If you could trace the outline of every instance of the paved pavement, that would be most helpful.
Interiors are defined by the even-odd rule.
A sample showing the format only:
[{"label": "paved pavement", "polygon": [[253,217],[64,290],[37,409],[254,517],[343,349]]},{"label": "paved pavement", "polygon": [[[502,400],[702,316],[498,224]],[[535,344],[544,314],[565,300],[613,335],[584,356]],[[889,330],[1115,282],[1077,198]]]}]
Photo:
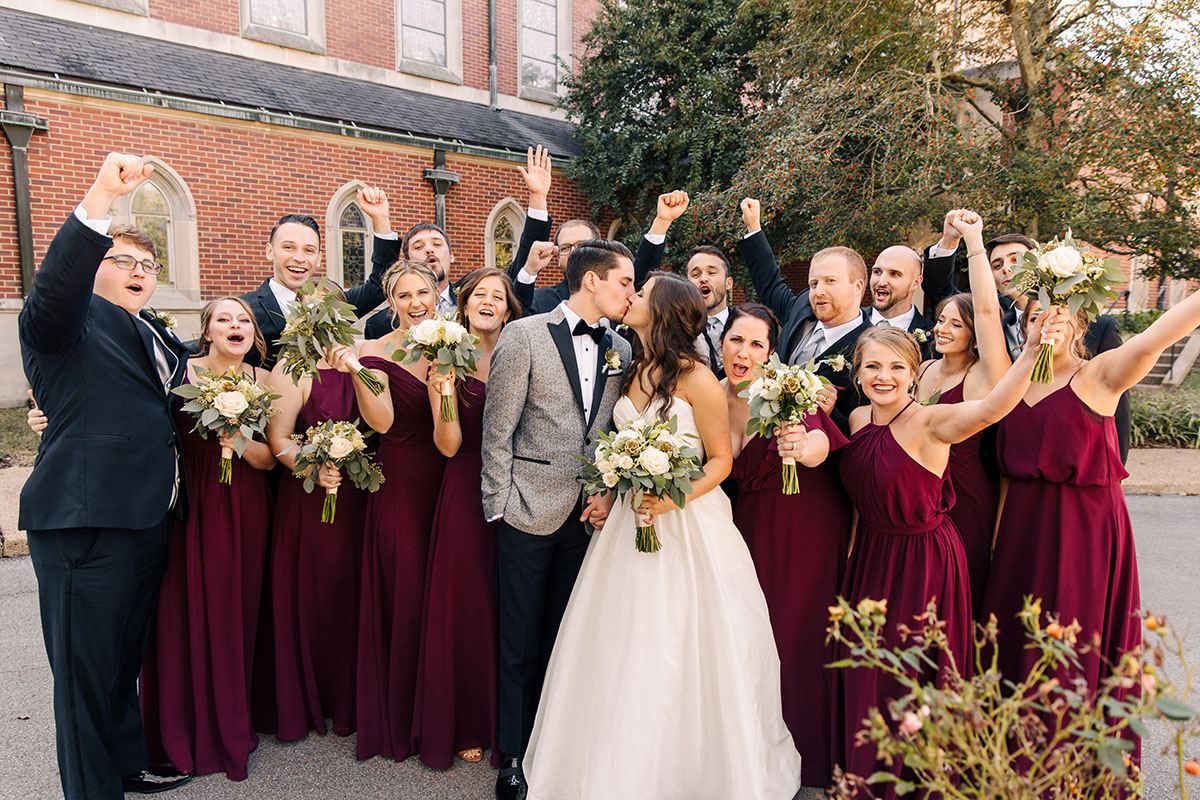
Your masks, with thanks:
[{"label": "paved pavement", "polygon": [[[174,800],[342,798],[384,798],[406,800],[488,800],[495,773],[485,765],[458,763],[445,773],[427,769],[414,758],[399,764],[377,758],[359,764],[354,757],[354,739],[329,736],[283,745],[265,737],[250,763],[250,779],[238,784],[218,775],[201,778],[169,795]],[[41,641],[34,574],[28,558],[0,559],[0,800],[38,800],[60,796],[55,760],[50,675]],[[1179,630],[1191,630],[1192,653],[1200,655],[1200,608],[1195,599],[1200,508],[1200,497],[1142,496],[1128,498],[1138,543],[1143,604],[1168,617]],[[1167,740],[1162,730],[1153,727],[1155,736],[1144,744],[1144,764],[1148,777],[1146,798],[1174,797],[1171,763],[1159,754]],[[801,800],[817,800],[818,792],[803,792]]]}]

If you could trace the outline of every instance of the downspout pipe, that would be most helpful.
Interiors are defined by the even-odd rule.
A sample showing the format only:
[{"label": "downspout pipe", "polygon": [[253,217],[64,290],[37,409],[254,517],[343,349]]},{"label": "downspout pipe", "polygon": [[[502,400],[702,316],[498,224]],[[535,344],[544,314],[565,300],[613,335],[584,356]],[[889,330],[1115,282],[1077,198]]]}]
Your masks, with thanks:
[{"label": "downspout pipe", "polygon": [[47,118],[24,113],[23,87],[15,84],[5,84],[5,109],[0,112],[0,124],[10,145],[17,226],[18,250],[21,269],[22,296],[27,297],[32,292],[35,269],[32,227],[30,184],[27,153],[27,147],[35,130],[49,130]]},{"label": "downspout pipe", "polygon": [[488,39],[489,61],[489,100],[491,108],[496,111],[500,110],[498,104],[498,64],[497,41],[497,0],[488,0]]}]

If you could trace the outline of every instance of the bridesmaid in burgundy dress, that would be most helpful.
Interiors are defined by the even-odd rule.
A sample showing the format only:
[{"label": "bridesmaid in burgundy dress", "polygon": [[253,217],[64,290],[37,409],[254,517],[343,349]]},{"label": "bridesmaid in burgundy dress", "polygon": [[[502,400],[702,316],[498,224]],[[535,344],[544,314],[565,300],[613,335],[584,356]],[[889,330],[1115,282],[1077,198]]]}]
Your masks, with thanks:
[{"label": "bridesmaid in burgundy dress", "polygon": [[[950,218],[967,245],[972,294],[956,294],[942,301],[937,310],[937,320],[934,328],[935,348],[941,357],[922,364],[916,397],[926,403],[937,393],[939,404],[952,404],[985,398],[1011,365],[1001,325],[1001,311],[983,241],[981,217],[970,211],[960,210],[951,213]],[[980,442],[984,431],[951,446],[948,474],[954,489],[955,503],[948,513],[962,539],[968,570],[973,608],[978,621],[988,574],[999,500],[999,486],[985,468],[980,456]]]},{"label": "bridesmaid in burgundy dress", "polygon": [[[282,396],[276,403],[279,411],[268,424],[267,435],[273,451],[289,473],[281,478],[274,521],[270,581],[272,648],[261,648],[258,660],[256,718],[282,741],[301,740],[311,731],[326,734],[328,718],[336,735],[345,736],[355,733],[355,659],[363,527],[366,502],[363,492],[341,478],[340,470],[326,466],[318,469],[317,488],[306,494],[301,480],[291,475],[297,454],[290,437],[326,420],[355,421],[360,417],[353,378],[320,359],[318,380],[302,377],[297,384],[277,366],[271,375],[272,387]],[[337,513],[333,523],[320,522],[325,489],[338,487]]]},{"label": "bridesmaid in burgundy dress", "polygon": [[[375,372],[387,390],[375,397],[357,381],[358,401],[365,421],[379,433],[378,462],[386,479],[381,489],[369,497],[363,553],[358,646],[357,716],[358,722],[357,755],[360,760],[379,755],[401,761],[415,751],[412,733],[425,578],[434,513],[446,460],[434,443],[435,426],[446,427],[440,420],[440,395],[426,383],[429,364],[424,358],[407,367],[391,359],[391,350],[400,344],[405,329],[435,316],[437,279],[426,265],[400,261],[389,269],[383,280],[388,301],[400,327],[381,338],[363,343],[362,364]],[[344,368],[344,348],[330,355],[339,368]]]},{"label": "bridesmaid in burgundy dress", "polygon": [[[720,343],[727,376],[723,383],[729,408],[735,460],[730,477],[739,489],[733,518],[747,542],[769,610],[780,658],[783,716],[801,756],[801,780],[805,786],[824,786],[829,782],[832,765],[829,731],[831,727],[833,674],[825,665],[834,660],[826,638],[827,608],[835,603],[849,543],[851,509],[834,464],[826,456],[845,445],[848,440],[821,409],[777,438],[745,437],[750,402],[738,396],[738,386],[751,378],[753,364],[766,361],[775,348],[779,326],[771,310],[757,303],[732,307]],[[800,492],[791,496],[782,494],[782,447],[797,460]]]},{"label": "bridesmaid in burgundy dress", "polygon": [[[152,763],[170,762],[182,771],[202,775],[223,772],[232,780],[245,780],[249,755],[257,745],[250,712],[250,681],[271,519],[271,497],[266,474],[276,461],[265,442],[249,441],[241,458],[234,457],[230,485],[218,481],[222,445],[233,446],[234,441],[192,433],[194,416],[177,410],[183,453],[189,501],[188,520],[175,526],[167,573],[161,589],[157,617],[139,682],[147,745]],[[242,299],[226,297],[207,302],[202,311],[199,355],[189,360],[185,381],[195,384],[198,370],[240,374],[264,385],[269,373],[243,364],[243,356],[252,348],[266,349],[252,312]]]},{"label": "bridesmaid in burgundy dress", "polygon": [[[1036,347],[1025,352],[986,398],[949,405],[922,406],[911,397],[920,358],[918,345],[909,333],[893,328],[874,328],[862,333],[855,350],[854,373],[871,405],[855,409],[850,416],[852,436],[842,455],[841,477],[859,515],[841,594],[853,605],[864,599],[886,600],[888,620],[885,636],[888,647],[901,643],[895,626],[923,613],[930,600],[936,601],[939,617],[945,623],[953,662],[963,674],[970,669],[972,611],[966,562],[960,537],[947,514],[954,501],[954,491],[946,475],[951,445],[964,440],[1005,416],[1019,401],[1029,384]],[[866,669],[839,670],[841,710],[835,719],[835,745],[846,771],[864,778],[888,767],[877,760],[872,745],[855,746],[855,734],[871,708],[886,709],[887,700],[899,696],[899,688],[885,675]],[[1038,321],[1031,330],[1031,341],[1039,343],[1042,323],[1050,322],[1049,337],[1064,328],[1061,312]],[[894,784],[887,784],[883,797],[894,798]],[[903,764],[896,763],[891,769],[899,775]]]},{"label": "bridesmaid in burgundy dress", "polygon": [[435,428],[435,444],[448,459],[435,513],[426,583],[413,735],[423,763],[438,770],[451,767],[454,754],[469,762],[481,761],[484,747],[492,748],[492,765],[500,766],[500,754],[495,744],[497,644],[495,584],[496,564],[496,525],[485,520],[481,498],[481,447],[483,410],[491,355],[504,325],[522,314],[510,280],[501,270],[486,268],[471,272],[458,291],[458,319],[480,338],[482,353],[476,374],[456,385],[451,377],[432,373],[429,384],[437,390],[445,380],[461,388],[458,404],[459,421]]},{"label": "bridesmaid in burgundy dress", "polygon": [[1082,313],[1071,320],[1069,343],[1054,349],[1054,383],[1031,385],[1022,402],[1001,423],[998,439],[999,466],[1008,483],[1002,506],[991,572],[983,603],[985,613],[994,613],[1000,622],[1000,667],[1011,680],[1021,680],[1031,665],[1031,652],[1024,649],[1024,631],[1015,618],[1026,594],[1041,599],[1042,608],[1067,623],[1076,619],[1082,626],[1081,641],[1100,636],[1100,650],[1081,657],[1082,673],[1070,673],[1070,678],[1083,677],[1094,690],[1123,652],[1140,644],[1141,625],[1135,614],[1140,602],[1134,540],[1120,482],[1127,475],[1120,461],[1113,415],[1121,393],[1141,380],[1156,362],[1162,351],[1200,325],[1200,292],[1195,292],[1123,345],[1086,361],[1081,341],[1089,323]]}]

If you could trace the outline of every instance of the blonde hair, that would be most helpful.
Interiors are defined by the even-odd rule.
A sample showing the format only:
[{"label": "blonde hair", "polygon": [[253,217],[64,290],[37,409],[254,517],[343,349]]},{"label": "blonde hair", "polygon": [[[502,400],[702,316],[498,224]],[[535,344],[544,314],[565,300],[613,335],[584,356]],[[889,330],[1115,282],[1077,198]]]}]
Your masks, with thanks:
[{"label": "blonde hair", "polygon": [[416,274],[422,278],[436,295],[438,279],[431,269],[425,263],[404,260],[400,260],[391,265],[384,274],[382,281],[385,297],[390,304],[393,292],[399,279],[405,275]]},{"label": "blonde hair", "polygon": [[860,335],[856,344],[853,357],[853,373],[856,377],[861,369],[864,349],[869,342],[877,342],[886,346],[902,357],[912,370],[915,377],[921,362],[921,357],[919,345],[913,336],[906,331],[889,326],[869,328]]}]

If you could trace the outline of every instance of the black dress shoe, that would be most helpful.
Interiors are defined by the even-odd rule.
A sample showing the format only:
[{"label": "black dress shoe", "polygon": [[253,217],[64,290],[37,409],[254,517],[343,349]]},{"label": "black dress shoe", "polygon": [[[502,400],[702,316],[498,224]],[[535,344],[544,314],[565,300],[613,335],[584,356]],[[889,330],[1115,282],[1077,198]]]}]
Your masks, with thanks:
[{"label": "black dress shoe", "polygon": [[189,782],[192,778],[194,773],[184,773],[169,765],[153,765],[148,767],[140,773],[122,778],[123,792],[130,793],[148,794],[168,791]]},{"label": "black dress shoe", "polygon": [[522,769],[518,759],[504,758],[504,766],[500,769],[496,784],[496,800],[524,800],[527,793],[527,788]]}]

